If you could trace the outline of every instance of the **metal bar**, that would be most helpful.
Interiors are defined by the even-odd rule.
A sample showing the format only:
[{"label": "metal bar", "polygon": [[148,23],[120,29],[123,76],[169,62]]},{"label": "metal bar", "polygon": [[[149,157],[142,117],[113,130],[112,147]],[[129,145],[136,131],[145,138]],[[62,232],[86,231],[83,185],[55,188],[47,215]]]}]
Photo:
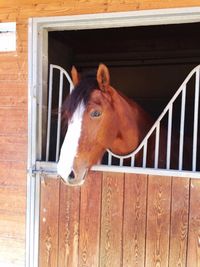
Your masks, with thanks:
[{"label": "metal bar", "polygon": [[60,74],[59,89],[59,95],[58,112],[58,116],[57,131],[57,135],[56,152],[56,162],[58,162],[60,146],[60,140],[61,124],[61,120],[62,104],[63,88],[63,73],[61,70]]},{"label": "metal bar", "polygon": [[49,82],[49,91],[48,108],[48,118],[47,129],[47,133],[46,150],[46,161],[50,160],[49,159],[49,152],[50,140],[50,136],[51,120],[51,114],[52,100],[52,96],[53,80],[53,65],[50,65],[50,69]]},{"label": "metal bar", "polygon": [[155,155],[154,168],[158,168],[158,164],[159,150],[159,146],[160,136],[159,138],[160,132],[160,123],[159,123],[156,128],[156,132],[155,143]]},{"label": "metal bar", "polygon": [[[189,171],[170,170],[160,169],[148,168],[134,167],[122,166],[124,167],[116,166],[99,165],[95,165],[90,169],[93,171],[106,171],[128,173],[133,173],[155,175],[167,176],[182,177],[200,179],[200,172],[198,171],[195,172]],[[37,161],[36,164],[36,171],[34,171],[34,173],[38,173],[39,172],[42,174],[46,174],[51,177],[55,179],[55,178],[58,179],[57,172],[57,164],[54,162],[45,162]]]},{"label": "metal bar", "polygon": [[195,95],[194,112],[194,119],[193,136],[193,147],[192,164],[192,170],[195,171],[196,169],[197,151],[197,142],[198,124],[198,118],[199,100],[199,77],[200,79],[199,72],[200,68],[199,67],[196,71],[195,82]]},{"label": "metal bar", "polygon": [[144,174],[150,175],[165,176],[172,176],[176,178],[179,177],[191,178],[198,179],[200,180],[200,172],[184,171],[173,170],[157,169],[152,168],[130,167],[122,166],[124,167],[116,166],[97,165],[94,165],[91,170],[96,171],[115,172],[127,173]]},{"label": "metal bar", "polygon": [[143,153],[143,162],[142,167],[145,168],[146,167],[147,155],[147,139],[145,143],[144,142]]},{"label": "metal bar", "polygon": [[34,181],[35,187],[35,193],[34,200],[35,198],[34,207],[34,267],[38,267],[39,251],[39,240],[40,236],[39,234],[40,216],[40,198],[39,196],[41,195],[40,188],[40,175],[38,174],[36,174],[35,179],[35,183]]},{"label": "metal bar", "polygon": [[120,166],[123,166],[123,158],[120,158]]},{"label": "metal bar", "polygon": [[111,166],[112,162],[112,157],[111,153],[108,152],[108,165]]},{"label": "metal bar", "polygon": [[27,170],[28,168],[27,181],[27,193],[26,226],[26,267],[38,267],[38,249],[34,249],[39,245],[37,237],[38,232],[34,232],[38,225],[35,218],[35,204],[40,198],[39,194],[35,194],[35,181],[33,173],[35,169],[36,159],[41,159],[38,156],[38,150],[37,142],[38,144],[37,135],[37,120],[39,119],[37,116],[37,108],[38,86],[40,77],[38,75],[38,71],[41,70],[38,61],[38,48],[41,47],[41,40],[42,36],[38,34],[39,30],[37,26],[33,21],[33,19],[29,19],[29,31],[28,50],[29,58],[28,56],[29,75],[29,79],[28,88],[29,86],[28,95],[28,113],[29,117],[28,126],[28,163]]},{"label": "metal bar", "polygon": [[185,111],[186,95],[186,84],[182,92],[181,108],[181,112],[180,127],[180,133],[179,150],[179,170],[182,170],[183,166],[183,150],[184,138],[184,134],[185,118]]},{"label": "metal bar", "polygon": [[134,167],[135,165],[135,155],[132,155],[131,158],[131,167]]},{"label": "metal bar", "polygon": [[172,128],[172,116],[173,104],[171,104],[170,108],[169,106],[168,117],[168,123],[167,138],[167,147],[166,162],[166,169],[168,170],[170,169],[171,155],[171,144]]}]

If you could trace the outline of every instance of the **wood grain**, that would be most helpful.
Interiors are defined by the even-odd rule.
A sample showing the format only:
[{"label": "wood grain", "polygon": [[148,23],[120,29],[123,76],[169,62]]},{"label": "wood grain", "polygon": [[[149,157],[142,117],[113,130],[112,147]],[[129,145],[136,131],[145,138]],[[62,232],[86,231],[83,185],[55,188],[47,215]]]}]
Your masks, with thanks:
[{"label": "wood grain", "polygon": [[[11,230],[15,221],[15,209],[16,205],[23,211],[26,201],[24,198],[26,178],[26,166],[24,166],[24,172],[21,170],[19,171],[9,166],[10,162],[23,163],[27,161],[27,121],[25,121],[27,111],[28,73],[28,18],[42,16],[59,16],[105,12],[128,11],[150,9],[199,6],[199,0],[179,0],[175,1],[171,0],[166,1],[156,0],[158,1],[146,0],[142,1],[122,0],[115,0],[109,1],[101,0],[97,1],[89,0],[70,0],[66,1],[60,0],[35,0],[31,1],[23,0],[9,0],[11,1],[0,0],[0,22],[13,21],[17,21],[17,51],[9,53],[0,53],[0,111],[1,115],[0,130],[0,161],[6,162],[7,160],[8,164],[0,164],[0,172],[2,175],[0,182],[1,186],[5,187],[18,186],[18,195],[16,199],[16,204],[12,206],[8,204],[10,215],[10,219],[8,220],[0,214],[2,222],[9,225]],[[21,241],[15,241],[11,239],[5,239],[0,235],[0,266],[25,266],[25,210],[22,215],[23,219],[19,218],[21,225],[19,237]],[[23,107],[22,116],[24,121],[20,121],[19,111],[17,117],[15,117],[13,125],[8,122],[12,120],[12,115],[16,110],[12,109],[14,107]],[[9,121],[5,123],[6,113],[1,108],[7,107],[12,108],[9,112]],[[13,194],[12,189],[7,191],[7,197]],[[13,234],[15,238],[15,233],[10,230],[10,236]],[[11,204],[16,195],[11,198]]]},{"label": "wood grain", "polygon": [[59,246],[58,248],[59,252],[58,267],[66,267],[64,266],[71,267],[78,266],[78,258],[79,236],[79,232],[80,210],[80,187],[71,187],[67,186],[61,182],[60,198],[59,203],[60,201],[59,224]]},{"label": "wood grain", "polygon": [[103,181],[102,204],[101,230],[100,258],[100,266],[108,267],[113,266],[117,267],[121,266],[122,258],[122,232],[123,210],[123,196],[124,174],[120,173],[106,173],[106,171],[103,175]]},{"label": "wood grain", "polygon": [[46,177],[43,177],[41,183],[41,193],[40,216],[40,237],[39,256],[40,254],[39,261],[39,267],[57,267],[58,255],[58,230],[59,208],[59,196],[60,182],[59,180]]},{"label": "wood grain", "polygon": [[200,181],[198,180],[193,180],[192,178],[191,182],[190,191],[190,208],[189,225],[188,242],[187,261],[187,266],[190,267],[200,267]]},{"label": "wood grain", "polygon": [[169,261],[169,266],[177,266],[182,267],[186,266],[186,255],[188,232],[188,224],[189,202],[189,179],[173,177],[172,183],[172,187],[171,220],[170,242]]},{"label": "wood grain", "polygon": [[21,187],[21,191],[23,189],[25,193],[26,189],[26,180],[25,178],[27,173],[26,170],[27,165],[26,161],[4,161],[0,161],[0,187],[4,187],[11,188],[11,191],[13,187]]},{"label": "wood grain", "polygon": [[145,243],[146,221],[146,206],[147,184],[147,175],[125,174],[125,181],[124,204],[124,216],[123,239],[123,266],[130,267],[140,267],[144,266],[145,254]]},{"label": "wood grain", "polygon": [[146,266],[150,267],[153,266],[159,267],[160,266],[168,266],[169,246],[170,217],[170,209],[171,187],[171,178],[169,177],[156,176],[150,175],[148,183],[148,196],[147,219],[146,247]]},{"label": "wood grain", "polygon": [[0,266],[5,267],[20,267],[25,266],[25,249],[24,245],[25,243],[25,239],[21,239],[9,238],[0,237]]},{"label": "wood grain", "polygon": [[25,135],[9,135],[3,134],[5,135],[0,135],[0,162],[1,160],[6,161],[26,161],[27,159],[27,134]]},{"label": "wood grain", "polygon": [[97,267],[99,262],[99,252],[100,232],[101,210],[101,192],[102,172],[90,172],[88,176],[86,177],[86,181],[81,190],[80,216],[80,231],[79,254],[79,267],[84,267],[88,266],[93,267]]},{"label": "wood grain", "polygon": [[1,108],[0,111],[0,133],[3,134],[12,135],[27,134],[27,120],[28,120],[26,111],[25,109],[13,108]]},{"label": "wood grain", "polygon": [[68,0],[67,2],[51,0],[43,1],[34,1],[24,3],[24,0],[18,1],[11,1],[15,4],[8,5],[5,0],[1,3],[0,14],[0,18],[6,21],[18,20],[36,16],[55,16],[71,14],[96,13],[102,12],[123,11],[135,10],[150,9],[167,8],[178,7],[195,6],[199,6],[199,0],[179,0],[175,1],[171,0],[167,1],[156,0],[158,1],[146,0],[142,1],[134,2],[130,0],[116,0],[108,1],[100,0],[96,1],[88,0],[78,0],[80,1]]}]

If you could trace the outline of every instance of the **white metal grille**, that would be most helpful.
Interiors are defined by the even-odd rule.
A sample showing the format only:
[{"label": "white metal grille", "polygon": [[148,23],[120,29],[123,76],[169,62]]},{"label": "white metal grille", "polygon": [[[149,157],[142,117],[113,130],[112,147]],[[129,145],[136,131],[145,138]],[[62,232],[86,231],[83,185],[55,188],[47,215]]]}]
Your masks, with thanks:
[{"label": "white metal grille", "polygon": [[[156,169],[160,168],[159,164],[160,156],[160,152],[162,128],[161,125],[163,120],[167,118],[167,125],[165,131],[166,138],[165,147],[165,161],[162,168],[168,170],[172,169],[183,170],[183,159],[184,155],[185,135],[185,127],[186,129],[185,121],[187,90],[191,89],[188,85],[193,78],[194,80],[194,94],[193,117],[193,128],[191,152],[191,163],[187,170],[195,172],[197,170],[198,138],[199,104],[199,91],[200,69],[200,64],[189,73],[189,74],[169,102],[154,124],[136,150],[129,154],[128,155],[120,156],[113,153],[109,150],[107,150],[107,154],[106,165],[110,166],[114,165],[114,166],[138,167],[136,161],[137,156],[140,152],[142,159],[139,167],[146,168],[148,167]],[[69,82],[71,92],[73,85],[69,75],[63,68],[55,65],[50,65],[49,84],[48,120],[46,150],[46,161],[49,161],[49,151],[51,130],[51,112],[53,71],[56,69],[60,71],[59,92],[58,115],[57,129],[56,152],[55,160],[58,161],[60,146],[61,115],[63,80],[63,74]],[[180,122],[178,134],[176,137],[178,146],[177,153],[177,166],[172,168],[170,163],[173,159],[172,154],[174,150],[172,142],[173,138],[173,111],[175,107],[177,99],[180,99],[180,116],[179,120]],[[154,138],[153,166],[148,166],[148,147],[150,138]],[[116,158],[118,163],[116,165]]]},{"label": "white metal grille", "polygon": [[60,66],[51,64],[50,66],[49,75],[49,88],[48,109],[47,128],[46,150],[46,161],[50,160],[49,159],[50,142],[51,128],[52,107],[52,103],[53,83],[53,75],[55,70],[59,70],[59,95],[58,100],[57,119],[57,125],[56,152],[56,156],[55,158],[56,162],[58,161],[60,149],[61,129],[61,111],[62,107],[63,91],[63,77],[65,76],[67,80],[69,83],[69,91],[71,92],[73,88],[73,83],[69,75],[66,70],[65,70],[61,67]]}]

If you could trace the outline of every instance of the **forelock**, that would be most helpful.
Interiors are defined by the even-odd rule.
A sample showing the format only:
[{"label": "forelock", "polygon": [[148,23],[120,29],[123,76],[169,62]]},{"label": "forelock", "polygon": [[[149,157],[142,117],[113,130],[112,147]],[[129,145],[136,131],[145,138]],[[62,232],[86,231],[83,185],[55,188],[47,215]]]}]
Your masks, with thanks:
[{"label": "forelock", "polygon": [[73,89],[71,94],[67,97],[63,104],[62,109],[62,118],[64,130],[64,132],[67,127],[68,119],[69,121],[72,117],[78,106],[82,103],[86,106],[88,104],[91,94],[95,89],[99,89],[100,91],[96,78],[96,71],[90,71],[82,74],[80,83]]}]

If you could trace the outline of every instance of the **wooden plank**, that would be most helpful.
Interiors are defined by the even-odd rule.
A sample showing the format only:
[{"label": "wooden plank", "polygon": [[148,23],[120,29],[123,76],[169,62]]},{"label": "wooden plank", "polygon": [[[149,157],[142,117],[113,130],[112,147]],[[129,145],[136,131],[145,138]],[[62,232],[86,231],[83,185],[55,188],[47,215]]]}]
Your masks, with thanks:
[{"label": "wooden plank", "polygon": [[5,267],[20,267],[25,266],[25,248],[24,250],[25,245],[25,241],[24,239],[20,239],[6,238],[0,237],[0,266]]},{"label": "wooden plank", "polygon": [[1,217],[0,224],[0,237],[3,238],[8,239],[12,238],[14,240],[25,240],[24,231],[25,233],[25,211],[24,209],[24,213],[20,214],[14,212],[13,213],[11,209],[9,213],[9,211],[5,212],[7,211],[0,212],[0,219]]},{"label": "wooden plank", "polygon": [[8,211],[8,212],[12,211],[15,215],[17,213],[20,215],[25,213],[26,201],[26,188],[24,187],[0,187],[0,212]]},{"label": "wooden plank", "polygon": [[188,224],[189,202],[189,179],[176,177],[172,179],[172,189],[171,220],[170,243],[170,249],[169,266],[186,266],[186,255],[188,232]]},{"label": "wooden plank", "polygon": [[171,177],[153,176],[149,176],[148,187],[148,196],[147,219],[146,247],[146,266],[150,267],[153,266],[168,266],[169,242],[170,220],[170,208],[171,186]]},{"label": "wooden plank", "polygon": [[162,1],[160,0],[156,1],[148,0],[135,2],[130,0],[121,1],[115,0],[105,2],[104,0],[92,1],[93,0],[82,1],[78,1],[75,5],[74,0],[69,0],[66,2],[58,2],[54,0],[42,1],[34,1],[34,4],[30,3],[31,4],[25,4],[23,0],[19,1],[14,1],[13,7],[4,1],[0,9],[0,17],[6,21],[14,18],[18,20],[30,17],[39,16],[56,16],[74,14],[93,13],[104,12],[137,10],[150,9],[183,7],[194,6],[198,6],[199,4],[198,0],[179,0],[175,1],[171,0],[167,1]]},{"label": "wooden plank", "polygon": [[130,267],[140,267],[144,266],[145,254],[145,244],[146,222],[146,211],[147,179],[147,175],[129,174],[125,174],[125,181],[124,204],[124,216],[123,239],[123,266]]},{"label": "wooden plank", "polygon": [[0,133],[3,134],[27,134],[27,122],[28,118],[27,117],[27,113],[26,109],[12,108],[0,108]]},{"label": "wooden plank", "polygon": [[108,267],[113,266],[117,267],[121,266],[122,260],[122,231],[123,209],[124,173],[107,173],[103,173],[102,206],[101,229],[101,233],[100,256],[100,266]]},{"label": "wooden plank", "polygon": [[59,206],[59,191],[60,181],[56,179],[52,179],[47,177],[43,177],[41,181],[41,192],[40,215],[40,229],[39,264],[40,267],[48,267],[57,266],[58,256],[58,228]]},{"label": "wooden plank", "polygon": [[61,182],[60,199],[59,228],[59,249],[58,247],[59,253],[58,266],[61,267],[65,266],[70,267],[78,266],[78,257],[79,235],[79,229],[80,207],[80,187],[71,187],[67,186]]},{"label": "wooden plank", "polygon": [[22,91],[21,96],[17,97],[13,95],[7,96],[9,95],[5,96],[1,96],[0,99],[0,107],[10,107],[8,108],[16,107],[20,109],[23,109],[26,116],[26,112],[25,111],[27,107],[27,98],[24,94],[23,96],[23,92]]},{"label": "wooden plank", "polygon": [[[68,5],[64,2],[59,2],[59,3],[54,0],[44,0],[41,2],[37,0],[34,0],[30,2],[30,3],[25,0],[17,0],[19,1],[14,0],[10,0],[9,3],[5,1],[0,2],[0,7],[3,8],[8,8],[13,13],[17,12],[19,8],[23,6],[25,8],[27,7],[37,10],[45,9],[45,6],[52,4],[52,9],[60,7],[61,9]],[[139,4],[146,5],[147,7],[151,4],[152,5],[156,5],[158,8],[163,5],[171,7],[176,6],[181,4],[184,5],[191,6],[189,5],[194,5],[198,6],[198,1],[196,0],[190,0],[192,1],[186,0],[178,0],[175,2],[172,0],[166,1],[168,2],[159,1],[159,0],[155,2],[151,0],[147,0],[143,1],[138,1],[138,10],[140,6]],[[122,1],[112,0],[112,2],[105,3],[103,0],[99,0],[98,3],[96,0],[96,10],[99,6],[108,5],[115,6],[116,9],[124,7],[123,6],[123,4],[127,5],[131,5],[133,2],[130,0]],[[82,5],[84,8],[84,5],[85,1],[80,1],[73,7],[75,8]],[[91,0],[86,1],[86,6],[93,3],[93,1]],[[69,0],[70,7],[72,5],[73,1],[74,0]],[[94,4],[92,6],[95,8]]]},{"label": "wooden plank", "polygon": [[17,99],[16,100],[21,97],[27,97],[27,82],[25,81],[4,81],[0,80],[0,95],[1,97],[5,96],[13,96]]},{"label": "wooden plank", "polygon": [[200,180],[193,180],[192,178],[191,182],[190,191],[190,209],[189,224],[188,243],[187,262],[187,266],[190,267],[190,266],[195,267],[200,267]]},{"label": "wooden plank", "polygon": [[0,141],[0,162],[1,160],[6,161],[26,161],[27,159],[27,134],[25,135],[14,135],[16,134],[10,135],[1,135],[1,132],[0,133],[1,136]]},{"label": "wooden plank", "polygon": [[26,190],[26,186],[27,172],[26,170],[27,166],[27,162],[25,161],[21,161],[17,162],[11,161],[10,162],[6,161],[0,161],[0,187],[23,187],[25,192]]},{"label": "wooden plank", "polygon": [[102,172],[90,172],[86,179],[85,184],[81,188],[81,192],[80,215],[80,227],[79,258],[79,267],[86,267],[84,266],[96,267],[98,266],[99,258],[99,241],[100,237],[101,203],[101,192]]}]

